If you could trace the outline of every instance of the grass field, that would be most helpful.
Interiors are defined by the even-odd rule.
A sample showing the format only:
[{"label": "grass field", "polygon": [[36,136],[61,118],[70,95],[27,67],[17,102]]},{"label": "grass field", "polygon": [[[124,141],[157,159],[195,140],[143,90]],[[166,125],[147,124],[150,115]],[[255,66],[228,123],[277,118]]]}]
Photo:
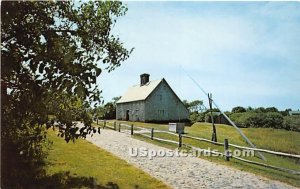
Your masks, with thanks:
[{"label": "grass field", "polygon": [[162,182],[152,177],[146,173],[120,159],[108,152],[82,139],[77,140],[76,143],[66,143],[63,139],[56,136],[55,132],[48,130],[48,137],[53,142],[52,149],[49,151],[49,155],[47,159],[46,173],[49,177],[42,184],[47,188],[115,188],[113,189],[122,188],[170,188]]},{"label": "grass field", "polygon": [[[259,148],[295,154],[300,154],[300,132],[295,132],[275,129],[261,128],[243,128],[242,130],[249,139]],[[300,187],[300,175],[295,175],[281,171],[275,170],[257,165],[255,165],[233,159],[228,162],[224,161],[224,159],[220,157],[200,157],[208,160],[234,167],[238,169],[250,172],[270,178],[288,183],[298,187]],[[263,163],[295,170],[300,171],[300,160],[263,153],[267,160],[266,162],[256,157],[251,157],[243,158]],[[229,139],[229,143],[245,146],[248,146],[236,130],[232,127],[227,125],[217,124],[217,136],[219,142],[224,142],[225,138]],[[185,127],[185,134],[208,139],[211,139],[212,129],[211,124],[205,123],[196,123],[190,127]],[[205,149],[209,148],[213,150],[224,151],[224,146],[218,146],[205,142],[184,138],[183,142],[193,146]],[[125,122],[128,124],[132,124],[146,128],[153,128],[161,130],[168,130],[168,126],[161,124],[140,123],[134,122]],[[142,140],[162,146],[173,149],[178,146],[169,143],[154,141],[142,136],[134,135],[137,139]],[[156,137],[178,141],[178,137],[163,133],[155,133],[155,137]]]}]

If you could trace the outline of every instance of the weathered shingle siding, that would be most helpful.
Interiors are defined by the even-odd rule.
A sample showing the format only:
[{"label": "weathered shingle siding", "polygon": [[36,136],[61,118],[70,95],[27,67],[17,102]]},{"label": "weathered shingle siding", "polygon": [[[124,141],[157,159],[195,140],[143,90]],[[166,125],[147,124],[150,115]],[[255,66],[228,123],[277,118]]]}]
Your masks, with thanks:
[{"label": "weathered shingle siding", "polygon": [[121,103],[117,104],[116,111],[116,119],[121,120],[126,120],[126,111],[129,110],[129,120],[132,121],[145,121],[145,113],[144,108],[145,110],[145,105],[144,101],[134,101],[136,102]]},{"label": "weathered shingle siding", "polygon": [[172,90],[164,80],[163,80],[145,101],[145,121],[161,121],[182,120],[187,120],[189,116],[189,113],[187,109],[173,92]]}]

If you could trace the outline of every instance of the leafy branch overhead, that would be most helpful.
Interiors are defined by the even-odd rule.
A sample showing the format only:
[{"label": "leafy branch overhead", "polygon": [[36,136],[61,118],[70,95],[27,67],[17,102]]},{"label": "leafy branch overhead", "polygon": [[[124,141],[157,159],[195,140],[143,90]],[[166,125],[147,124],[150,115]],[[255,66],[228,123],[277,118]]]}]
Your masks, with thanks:
[{"label": "leafy branch overhead", "polygon": [[[68,142],[96,131],[91,125],[91,116],[89,109],[92,102],[99,102],[101,93],[96,84],[96,79],[102,72],[101,66],[109,72],[120,66],[122,62],[128,58],[132,51],[126,49],[118,37],[112,34],[112,29],[118,17],[125,15],[127,8],[121,2],[113,1],[92,1],[88,2],[68,1],[1,1],[1,150],[2,154],[1,158],[2,168],[7,174],[2,179],[4,188],[22,188],[22,181],[26,181],[24,176],[35,178],[40,170],[39,166],[45,156],[45,148],[47,142],[45,129],[49,127],[49,120],[61,122],[59,135]],[[84,122],[84,126],[80,131],[72,125],[75,120]]]},{"label": "leafy branch overhead", "polygon": [[76,3],[71,1],[45,2],[27,2],[3,2],[1,15],[2,17],[1,30],[2,44],[2,78],[5,82],[8,88],[15,92],[23,90],[29,85],[62,91],[69,93],[74,93],[83,99],[86,97],[93,97],[93,100],[99,100],[99,92],[96,88],[96,77],[100,75],[102,70],[98,64],[101,62],[105,64],[106,68],[109,72],[120,66],[121,62],[127,59],[132,51],[124,48],[118,37],[111,34],[112,28],[119,16],[123,16],[128,9],[121,2],[111,1],[101,1],[81,3]]}]

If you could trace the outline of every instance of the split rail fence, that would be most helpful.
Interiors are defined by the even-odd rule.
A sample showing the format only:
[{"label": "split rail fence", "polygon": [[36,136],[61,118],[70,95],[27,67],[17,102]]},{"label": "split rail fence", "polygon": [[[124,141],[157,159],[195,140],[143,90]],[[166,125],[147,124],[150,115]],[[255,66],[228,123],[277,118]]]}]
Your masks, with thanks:
[{"label": "split rail fence", "polygon": [[[130,125],[124,123],[113,121],[115,122],[109,122],[105,120],[101,120],[103,123],[103,129],[108,128],[119,132],[123,132],[132,135],[136,134],[153,140],[170,143],[178,145],[178,147],[184,146],[196,151],[201,152],[212,154],[224,157],[227,162],[231,158],[248,163],[257,165],[273,169],[287,172],[293,174],[300,175],[300,171],[275,166],[238,157],[238,156],[231,155],[229,151],[229,147],[233,147],[238,149],[247,150],[252,150],[255,152],[262,152],[280,156],[291,158],[296,158],[300,162],[300,155],[274,151],[265,149],[246,147],[234,144],[230,144],[226,138],[224,141],[224,143],[211,141],[211,140],[203,138],[191,136],[184,134],[179,133],[179,134],[168,131],[160,130],[152,128],[146,128],[137,126],[132,124]],[[183,138],[187,138],[200,141],[209,143],[220,146],[224,146],[224,153],[213,150],[209,150],[200,148],[190,145],[183,143]],[[154,133],[165,133],[171,135],[177,136],[179,141],[170,140],[157,137],[154,136]],[[122,129],[123,126],[123,131]]]}]

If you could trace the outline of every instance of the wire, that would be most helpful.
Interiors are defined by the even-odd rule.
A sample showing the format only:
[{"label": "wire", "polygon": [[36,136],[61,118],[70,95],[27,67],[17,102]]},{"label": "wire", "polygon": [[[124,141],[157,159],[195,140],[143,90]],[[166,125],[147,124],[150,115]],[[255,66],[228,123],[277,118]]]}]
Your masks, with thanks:
[{"label": "wire", "polygon": [[[230,120],[230,119],[219,107],[215,102],[213,99],[212,102],[214,105],[220,112],[230,123],[239,133],[245,140],[248,144],[254,148],[256,148],[256,147],[246,136],[235,124],[234,122]],[[183,70],[186,74],[196,85],[197,86],[198,86],[201,91],[206,95],[208,94],[199,84],[195,79],[191,77],[191,75],[186,72],[184,68],[180,65],[182,70]],[[266,160],[266,159],[259,151],[258,153],[261,158],[261,159]]]}]

